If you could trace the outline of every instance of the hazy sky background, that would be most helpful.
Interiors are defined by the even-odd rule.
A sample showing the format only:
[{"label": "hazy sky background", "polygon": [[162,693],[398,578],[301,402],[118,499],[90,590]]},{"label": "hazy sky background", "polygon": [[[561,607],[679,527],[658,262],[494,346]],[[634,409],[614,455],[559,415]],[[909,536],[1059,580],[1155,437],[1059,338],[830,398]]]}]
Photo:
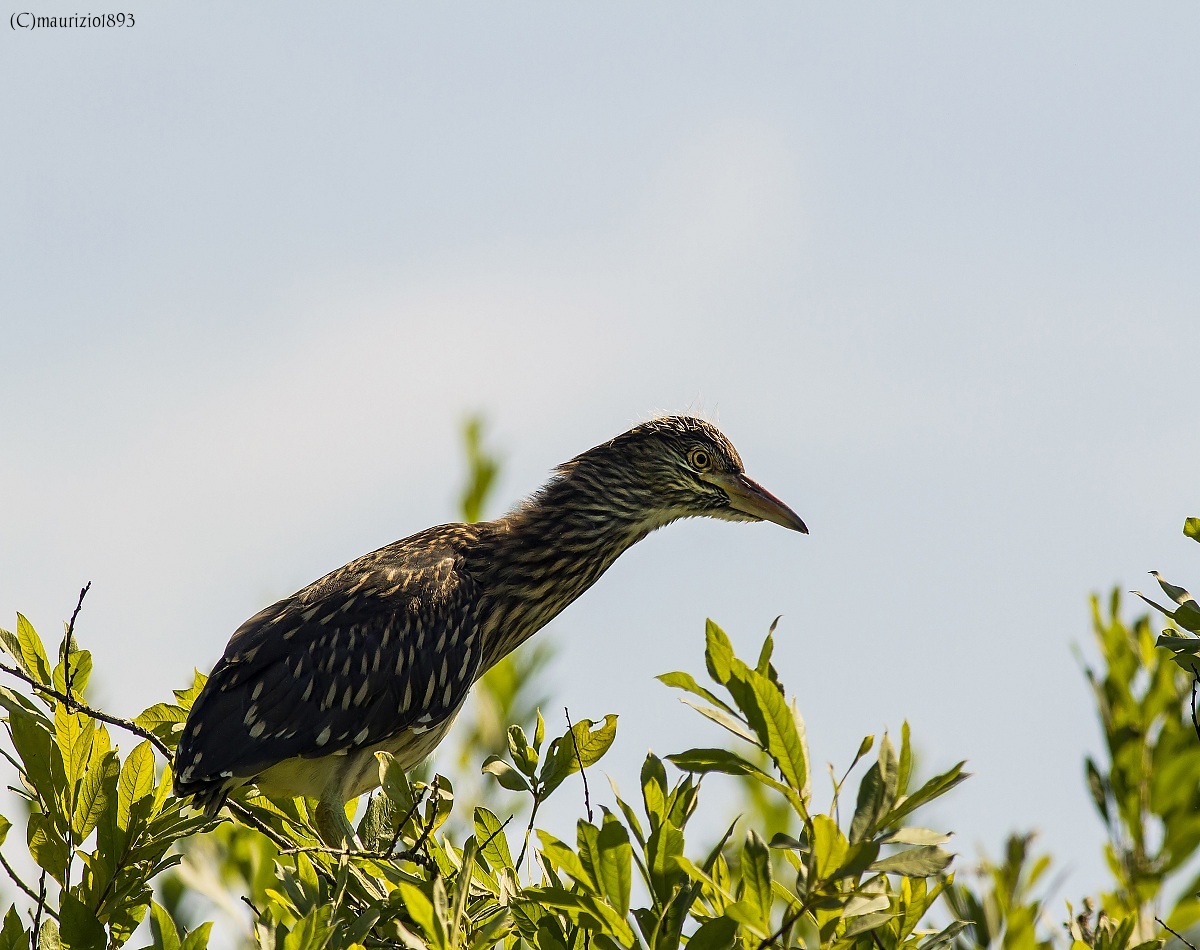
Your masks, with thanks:
[{"label": "hazy sky background", "polygon": [[215,661],[233,629],[254,611],[357,555],[454,515],[463,469],[457,429],[467,412],[485,410],[505,460],[496,513],[536,487],[553,465],[659,411],[697,410],[720,421],[754,475],[807,519],[810,538],[772,526],[684,522],[647,539],[542,635],[558,642],[553,715],[622,715],[618,742],[604,765],[630,792],[647,746],[663,754],[720,738],[651,677],[678,668],[701,673],[704,617],[714,617],[749,655],[779,613],[777,665],[807,718],[814,761],[847,764],[862,735],[909,722],[928,769],[966,758],[975,777],[926,817],[970,856],[1032,826],[1070,875],[1058,896],[1073,899],[1103,884],[1102,831],[1084,791],[1082,755],[1102,750],[1073,643],[1091,654],[1088,593],[1147,586],[1146,570],[1200,584],[1200,552],[1179,533],[1184,516],[1199,514],[1196,373],[1200,283],[1200,6],[1191,3],[925,4],[154,4],[134,6],[134,29],[8,32],[0,42],[0,447],[0,625],[11,627],[18,609],[54,640],[84,580],[94,582],[77,632],[99,655],[96,698],[132,715]]}]

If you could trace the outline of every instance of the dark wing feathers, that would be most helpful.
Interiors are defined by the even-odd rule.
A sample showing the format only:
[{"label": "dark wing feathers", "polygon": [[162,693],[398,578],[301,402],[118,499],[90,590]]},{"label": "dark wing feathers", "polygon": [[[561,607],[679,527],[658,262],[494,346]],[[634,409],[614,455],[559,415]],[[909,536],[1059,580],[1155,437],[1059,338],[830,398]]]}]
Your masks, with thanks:
[{"label": "dark wing feathers", "polygon": [[406,729],[433,729],[456,711],[477,675],[481,654],[477,618],[478,590],[475,582],[463,569],[455,545],[416,536],[358,560],[253,616],[236,631],[189,715],[176,756],[177,792],[196,795],[217,783],[227,787],[232,779],[247,779],[286,759],[317,756],[378,743]]}]

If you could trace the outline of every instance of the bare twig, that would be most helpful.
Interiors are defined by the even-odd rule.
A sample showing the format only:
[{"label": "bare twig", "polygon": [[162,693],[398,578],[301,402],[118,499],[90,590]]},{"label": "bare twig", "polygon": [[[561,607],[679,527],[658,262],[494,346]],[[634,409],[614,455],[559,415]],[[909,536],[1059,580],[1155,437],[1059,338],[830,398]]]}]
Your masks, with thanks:
[{"label": "bare twig", "polygon": [[1197,713],[1197,691],[1200,686],[1200,675],[1194,675],[1192,686],[1191,705],[1191,717],[1194,729],[1197,735],[1200,740],[1200,720]]},{"label": "bare twig", "polygon": [[385,850],[389,854],[393,853],[405,826],[414,816],[427,795],[431,792],[435,792],[437,788],[436,775],[434,782],[413,799],[413,803],[405,814],[401,821],[397,823],[396,828],[388,846]]},{"label": "bare twig", "polygon": [[[20,878],[16,871],[9,863],[2,853],[0,853],[0,866],[2,866],[10,879],[29,897],[34,901],[38,901],[38,893],[36,892]],[[46,909],[49,914],[57,920],[59,915],[51,908],[47,907]]]},{"label": "bare twig", "polygon": [[567,721],[569,734],[571,735],[573,745],[579,767],[583,785],[585,806],[589,823],[594,821],[593,811],[590,802],[590,796],[586,774],[576,736],[573,729],[568,709],[564,706],[564,713]]},{"label": "bare twig", "polygon": [[43,912],[46,908],[46,871],[43,869],[40,876],[39,885],[39,891],[36,910],[33,922],[33,944],[34,950],[39,950],[40,946],[40,941],[41,919]]},{"label": "bare twig", "polygon": [[758,950],[764,950],[769,946],[775,945],[780,939],[809,909],[809,900],[805,900],[793,913],[784,915],[781,925],[775,932],[761,941],[758,946]]},{"label": "bare twig", "polygon": [[64,667],[65,692],[68,698],[68,706],[69,706],[74,673],[71,667],[70,657],[75,624],[81,609],[83,601],[91,586],[91,581],[88,581],[80,591],[77,603],[68,625],[65,637],[65,646],[63,659]]},{"label": "bare twig", "polygon": [[500,825],[483,843],[479,845],[478,850],[481,853],[496,837],[502,833],[504,829],[512,820],[514,816],[510,815]]},{"label": "bare twig", "polygon": [[515,868],[519,869],[522,863],[527,850],[538,810],[542,801],[541,797],[535,788],[533,795],[533,803],[528,823],[525,832],[523,844],[515,864]]},{"label": "bare twig", "polygon": [[[1156,922],[1192,950],[1198,950],[1195,944],[1190,941],[1165,923],[1161,918],[1155,917]],[[1193,686],[1193,711],[1195,708],[1195,683]]]},{"label": "bare twig", "polygon": [[173,757],[170,749],[162,740],[151,732],[128,720],[101,712],[51,687],[43,685],[21,669],[0,662],[0,671],[10,674],[26,682],[37,691],[61,702],[74,712],[80,712],[94,719],[117,727],[148,740],[170,763]]}]

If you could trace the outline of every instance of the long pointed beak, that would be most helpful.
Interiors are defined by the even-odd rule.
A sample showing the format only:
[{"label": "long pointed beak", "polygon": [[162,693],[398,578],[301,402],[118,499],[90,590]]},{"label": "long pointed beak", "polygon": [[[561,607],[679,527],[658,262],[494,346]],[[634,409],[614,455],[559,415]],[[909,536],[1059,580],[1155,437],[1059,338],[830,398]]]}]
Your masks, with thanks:
[{"label": "long pointed beak", "polygon": [[721,473],[707,476],[707,480],[719,486],[729,496],[731,507],[756,519],[768,521],[804,534],[809,533],[804,521],[787,505],[755,481],[744,474]]}]

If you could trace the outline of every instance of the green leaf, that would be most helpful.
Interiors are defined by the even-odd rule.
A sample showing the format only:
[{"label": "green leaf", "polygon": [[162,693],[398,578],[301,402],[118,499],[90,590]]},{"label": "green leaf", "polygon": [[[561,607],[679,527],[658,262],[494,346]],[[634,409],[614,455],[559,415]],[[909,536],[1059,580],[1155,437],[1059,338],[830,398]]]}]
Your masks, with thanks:
[{"label": "green leaf", "polygon": [[380,751],[375,753],[379,766],[380,783],[383,791],[398,812],[397,821],[413,809],[414,800],[410,784],[404,770],[390,753]]},{"label": "green leaf", "polygon": [[483,807],[476,807],[474,811],[474,825],[475,835],[484,858],[493,870],[504,868],[514,869],[514,864],[502,824],[494,813]]},{"label": "green leaf", "polygon": [[31,624],[22,614],[17,613],[17,636],[20,652],[21,663],[27,673],[43,685],[48,686],[52,684],[50,667],[47,655],[41,640]]},{"label": "green leaf", "polygon": [[1196,541],[1200,541],[1200,518],[1187,518],[1184,523],[1183,530],[1184,535]]},{"label": "green leaf", "polygon": [[715,772],[733,775],[747,775],[761,770],[757,767],[732,751],[720,748],[697,748],[678,754],[668,755],[667,759],[679,768],[685,771],[703,774]]},{"label": "green leaf", "polygon": [[681,702],[689,706],[738,737],[752,744],[758,744],[755,736],[740,719],[731,713],[727,713],[720,709],[705,706],[685,698],[681,698]]},{"label": "green leaf", "polygon": [[49,873],[56,880],[62,885],[70,852],[62,833],[51,816],[40,813],[34,813],[29,816],[27,827],[27,838],[29,852],[39,866]]},{"label": "green leaf", "polygon": [[743,883],[742,902],[752,909],[757,928],[765,934],[770,932],[770,919],[773,900],[769,851],[766,844],[756,831],[752,829],[747,834],[747,838],[742,852],[741,873]]},{"label": "green leaf", "polygon": [[155,772],[153,748],[148,740],[142,740],[129,755],[122,766],[118,781],[118,799],[117,822],[120,830],[130,831],[133,809],[136,804],[153,793],[155,788]]},{"label": "green leaf", "polygon": [[664,684],[672,688],[677,688],[701,697],[727,712],[732,713],[732,709],[709,690],[699,685],[692,675],[678,671],[659,675],[657,679]]},{"label": "green leaf", "polygon": [[202,691],[207,679],[207,675],[202,673],[198,670],[194,669],[193,683],[188,689],[172,691],[177,703],[185,710],[190,710],[195,701]]},{"label": "green leaf", "polygon": [[52,919],[45,919],[42,924],[39,933],[37,946],[39,950],[63,950],[58,924]]},{"label": "green leaf", "polygon": [[213,925],[212,922],[204,922],[189,933],[187,935],[182,942],[181,950],[207,950],[211,930]]},{"label": "green leaf", "polygon": [[493,775],[502,787],[511,791],[520,792],[532,792],[528,779],[497,755],[493,754],[486,759],[482,767],[481,772]]},{"label": "green leaf", "polygon": [[735,660],[740,681],[749,688],[749,695],[740,689],[739,705],[748,700],[752,700],[743,709],[763,748],[772,758],[788,785],[802,797],[808,797],[808,764],[803,732],[803,722],[794,703],[789,706],[781,689],[765,677]]},{"label": "green leaf", "polygon": [[881,844],[935,845],[940,845],[949,841],[952,835],[912,826],[905,826],[880,839]]},{"label": "green leaf", "polygon": [[521,726],[515,724],[510,726],[507,733],[510,756],[517,769],[531,778],[535,775],[538,763],[538,752],[531,747]]},{"label": "green leaf", "polygon": [[731,642],[722,629],[709,618],[706,622],[706,665],[709,673],[713,680],[727,686],[732,676],[732,664],[735,657]]},{"label": "green leaf", "polygon": [[730,950],[734,945],[737,933],[737,923],[728,917],[722,916],[705,921],[695,932],[687,942],[687,950]]},{"label": "green leaf", "polygon": [[970,776],[962,771],[965,761],[958,763],[946,772],[936,775],[923,784],[918,790],[898,802],[884,820],[883,826],[890,826],[898,824],[900,820],[920,807],[944,795]]},{"label": "green leaf", "polygon": [[[76,698],[82,697],[88,684],[93,667],[93,661],[90,651],[73,649],[70,655],[71,679],[71,695]],[[59,655],[60,659],[53,672],[53,686],[60,692],[66,694],[66,669],[63,659],[63,651],[60,647]],[[61,646],[65,647],[65,640]]]},{"label": "green leaf", "polygon": [[812,818],[812,827],[813,841],[812,852],[815,862],[815,872],[818,880],[826,880],[841,866],[849,848],[849,843],[833,819],[825,815],[817,815]]},{"label": "green leaf", "polygon": [[175,922],[167,910],[157,902],[152,902],[151,909],[151,921],[152,929],[155,940],[155,950],[181,950],[181,942]]},{"label": "green leaf", "polygon": [[3,845],[9,831],[12,827],[12,823],[8,819],[1,815],[0,816],[0,845]]},{"label": "green leaf", "polygon": [[626,920],[617,914],[613,908],[596,898],[595,894],[569,892],[560,888],[527,888],[528,899],[545,906],[562,909],[587,929],[594,930],[598,928],[612,936],[623,947],[633,946],[636,941],[633,931]]},{"label": "green leaf", "polygon": [[685,876],[675,859],[683,854],[684,846],[684,834],[668,821],[664,821],[654,829],[647,842],[646,852],[647,868],[650,878],[651,889],[661,902],[671,898],[674,885],[681,876]]},{"label": "green leaf", "polygon": [[0,929],[0,949],[5,950],[29,950],[29,934],[25,929],[14,904],[10,906],[4,917],[2,929]]},{"label": "green leaf", "polygon": [[74,813],[71,818],[73,837],[78,842],[83,841],[96,826],[105,810],[109,805],[108,790],[119,770],[116,752],[109,751],[92,764],[82,779],[76,799]]},{"label": "green leaf", "polygon": [[540,829],[536,832],[542,845],[541,854],[554,867],[564,872],[590,890],[596,890],[597,883],[582,862],[578,854],[567,845],[549,833]]},{"label": "green leaf", "polygon": [[939,874],[947,868],[953,859],[953,855],[936,846],[923,845],[906,849],[875,862],[871,865],[872,869],[880,872],[901,874],[910,877],[928,877]]},{"label": "green leaf", "polygon": [[586,719],[576,722],[568,732],[552,742],[539,776],[539,782],[543,789],[543,795],[548,795],[572,774],[597,762],[611,746],[616,734],[617,715],[608,714],[600,725]]},{"label": "green leaf", "polygon": [[187,711],[178,705],[166,703],[157,703],[143,711],[133,720],[134,724],[150,732],[174,749],[187,717]]},{"label": "green leaf", "polygon": [[606,812],[597,840],[599,853],[597,874],[604,896],[623,919],[629,912],[632,877],[632,848],[626,828],[611,814]]}]

